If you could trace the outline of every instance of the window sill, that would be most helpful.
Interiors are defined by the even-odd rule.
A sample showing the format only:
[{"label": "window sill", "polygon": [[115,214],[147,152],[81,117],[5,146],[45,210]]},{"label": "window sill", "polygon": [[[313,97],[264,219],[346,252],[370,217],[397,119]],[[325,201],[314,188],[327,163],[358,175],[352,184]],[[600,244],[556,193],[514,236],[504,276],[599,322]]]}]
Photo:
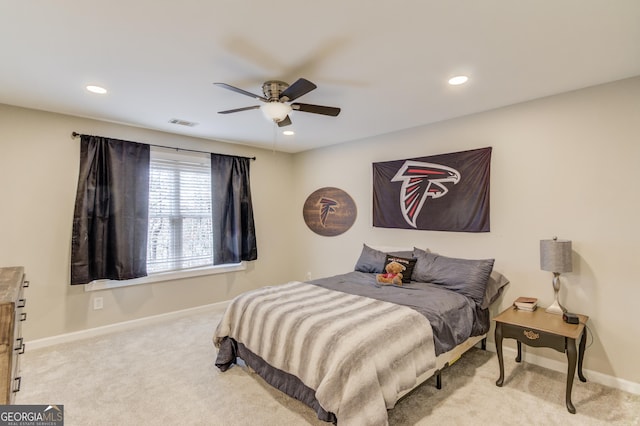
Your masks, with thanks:
[{"label": "window sill", "polygon": [[144,284],[149,284],[159,282],[175,280],[193,277],[226,273],[231,272],[246,270],[246,262],[241,262],[237,264],[230,264],[206,267],[186,270],[169,272],[153,274],[148,276],[129,280],[97,280],[84,285],[85,292],[102,290]]}]

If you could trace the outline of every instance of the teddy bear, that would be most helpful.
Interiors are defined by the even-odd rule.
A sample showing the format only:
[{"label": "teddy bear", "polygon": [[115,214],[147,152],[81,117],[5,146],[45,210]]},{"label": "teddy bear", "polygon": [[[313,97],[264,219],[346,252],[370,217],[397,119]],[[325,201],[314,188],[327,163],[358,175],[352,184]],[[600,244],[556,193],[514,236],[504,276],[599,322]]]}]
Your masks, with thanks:
[{"label": "teddy bear", "polygon": [[402,287],[402,280],[403,276],[402,271],[406,270],[405,266],[395,261],[392,261],[385,266],[386,274],[376,274],[376,282],[383,284],[395,284]]}]

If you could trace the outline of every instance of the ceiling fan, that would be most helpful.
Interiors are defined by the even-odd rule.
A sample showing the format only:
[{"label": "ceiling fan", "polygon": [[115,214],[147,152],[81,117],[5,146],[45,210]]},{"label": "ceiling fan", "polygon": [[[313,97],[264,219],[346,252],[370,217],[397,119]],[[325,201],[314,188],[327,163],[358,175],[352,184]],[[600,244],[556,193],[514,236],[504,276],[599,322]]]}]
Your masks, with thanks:
[{"label": "ceiling fan", "polygon": [[291,85],[281,81],[273,80],[267,81],[263,83],[262,88],[264,96],[260,96],[236,87],[223,83],[212,83],[218,86],[253,98],[262,101],[263,105],[258,105],[222,111],[219,111],[220,114],[226,114],[255,109],[261,109],[267,118],[277,123],[279,127],[287,126],[292,124],[289,114],[292,110],[331,116],[336,116],[341,112],[340,108],[300,103],[289,103],[317,88],[315,84],[301,77]]}]

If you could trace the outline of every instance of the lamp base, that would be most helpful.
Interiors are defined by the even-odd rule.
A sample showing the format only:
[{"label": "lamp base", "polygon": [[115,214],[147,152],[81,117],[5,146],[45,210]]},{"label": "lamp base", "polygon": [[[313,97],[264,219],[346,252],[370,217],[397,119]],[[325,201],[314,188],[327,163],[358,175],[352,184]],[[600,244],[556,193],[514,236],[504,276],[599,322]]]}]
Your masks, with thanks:
[{"label": "lamp base", "polygon": [[561,315],[568,311],[561,305],[557,299],[553,302],[554,303],[547,308],[546,307],[546,312],[550,313],[555,314]]},{"label": "lamp base", "polygon": [[567,311],[559,302],[560,278],[560,273],[554,272],[554,276],[552,281],[554,292],[554,302],[545,311],[549,313],[561,315]]}]

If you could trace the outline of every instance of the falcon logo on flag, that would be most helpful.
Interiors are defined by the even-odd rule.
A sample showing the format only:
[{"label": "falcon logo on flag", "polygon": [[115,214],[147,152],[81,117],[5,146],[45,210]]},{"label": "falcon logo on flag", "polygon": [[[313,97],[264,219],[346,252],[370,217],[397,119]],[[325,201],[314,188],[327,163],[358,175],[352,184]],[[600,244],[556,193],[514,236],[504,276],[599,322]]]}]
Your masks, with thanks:
[{"label": "falcon logo on flag", "polygon": [[452,168],[438,164],[414,161],[406,161],[391,180],[395,182],[402,181],[400,201],[402,214],[406,222],[414,228],[417,227],[416,221],[428,197],[429,198],[440,198],[447,194],[449,190],[445,183],[450,183],[457,184],[461,178],[460,172]]},{"label": "falcon logo on flag", "polygon": [[326,226],[326,222],[327,218],[330,213],[334,213],[336,211],[336,207],[339,205],[337,201],[323,196],[319,202],[320,206],[320,221],[322,226]]}]

